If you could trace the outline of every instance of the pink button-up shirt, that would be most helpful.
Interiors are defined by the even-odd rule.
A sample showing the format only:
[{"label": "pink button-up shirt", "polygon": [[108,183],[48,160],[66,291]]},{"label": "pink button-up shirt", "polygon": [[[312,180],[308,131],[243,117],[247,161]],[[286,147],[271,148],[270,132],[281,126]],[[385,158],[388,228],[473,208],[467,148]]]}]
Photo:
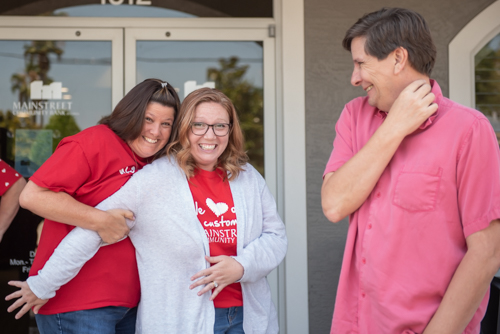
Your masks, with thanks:
[{"label": "pink button-up shirt", "polygon": [[[333,319],[331,333],[421,333],[437,309],[456,269],[466,252],[466,237],[488,226],[491,221],[500,218],[500,159],[498,143],[490,123],[480,112],[460,105],[442,96],[439,84],[431,81],[439,110],[417,130],[403,140],[372,192],[362,206],[349,217],[349,226]],[[366,96],[349,102],[345,107],[336,126],[335,144],[324,174],[337,170],[360,150],[384,121],[386,114],[369,105]],[[487,306],[487,294],[464,333],[478,333]]]}]

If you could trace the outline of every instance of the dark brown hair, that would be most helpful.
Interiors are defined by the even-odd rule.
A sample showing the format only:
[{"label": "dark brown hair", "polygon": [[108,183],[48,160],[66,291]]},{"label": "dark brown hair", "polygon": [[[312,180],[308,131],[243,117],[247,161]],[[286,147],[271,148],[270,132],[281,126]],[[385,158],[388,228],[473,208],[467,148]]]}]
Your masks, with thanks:
[{"label": "dark brown hair", "polygon": [[[165,106],[174,108],[174,122],[173,127],[175,130],[177,115],[180,109],[180,100],[175,90],[170,84],[158,79],[146,79],[130,90],[118,103],[111,114],[102,118],[98,123],[107,125],[122,139],[127,142],[132,141],[139,137],[141,133],[145,119],[145,112],[149,103],[158,103]],[[165,153],[163,149],[154,156],[159,156]]]},{"label": "dark brown hair", "polygon": [[228,113],[231,126],[229,134],[228,146],[218,159],[217,168],[223,170],[225,176],[229,171],[229,180],[236,178],[243,169],[242,166],[249,160],[244,150],[244,137],[239,122],[235,108],[231,100],[223,93],[217,89],[207,88],[202,88],[192,92],[184,99],[177,119],[178,125],[173,130],[171,137],[171,142],[167,147],[167,154],[174,154],[179,165],[183,170],[188,178],[193,177],[196,164],[190,151],[191,145],[188,137],[191,130],[191,125],[196,115],[196,109],[200,104],[213,102],[221,105]]},{"label": "dark brown hair", "polygon": [[400,47],[407,49],[409,62],[414,69],[420,73],[430,76],[435,63],[436,55],[436,49],[430,31],[424,18],[419,14],[409,9],[397,8],[382,8],[381,10],[367,14],[362,17],[347,31],[342,43],[343,47],[350,52],[352,40],[357,37],[366,37],[365,48],[366,54],[376,57],[379,61],[385,59],[391,52]]}]

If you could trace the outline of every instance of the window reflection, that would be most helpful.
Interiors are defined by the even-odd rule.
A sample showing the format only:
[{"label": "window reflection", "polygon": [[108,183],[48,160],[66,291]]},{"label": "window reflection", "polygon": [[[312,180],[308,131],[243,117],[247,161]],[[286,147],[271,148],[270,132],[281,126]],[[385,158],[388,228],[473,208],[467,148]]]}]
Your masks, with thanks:
[{"label": "window reflection", "polygon": [[149,77],[158,77],[169,82],[176,88],[182,100],[191,91],[202,86],[214,87],[225,93],[233,102],[237,111],[245,138],[246,144],[245,148],[252,164],[260,173],[264,176],[264,147],[263,96],[263,47],[262,42],[246,41],[137,41],[136,76],[137,83]]},{"label": "window reflection", "polygon": [[111,41],[50,41],[0,40],[0,126],[3,134],[0,145],[3,158],[15,166],[25,177],[29,177],[51,154],[61,140],[97,123],[101,117],[111,112]]},{"label": "window reflection", "polygon": [[476,109],[480,111],[486,115],[490,121],[497,135],[500,145],[500,58],[500,34],[498,34],[477,53],[475,57],[475,91]]}]

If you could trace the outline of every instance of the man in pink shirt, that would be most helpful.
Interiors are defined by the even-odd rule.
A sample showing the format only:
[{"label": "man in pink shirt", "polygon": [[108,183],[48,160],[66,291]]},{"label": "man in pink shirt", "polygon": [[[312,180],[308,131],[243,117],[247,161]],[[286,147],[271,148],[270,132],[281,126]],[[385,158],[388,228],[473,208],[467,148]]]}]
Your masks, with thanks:
[{"label": "man in pink shirt", "polygon": [[384,334],[417,333],[479,333],[481,320],[486,310],[490,282],[500,266],[500,154],[495,134],[487,119],[480,112],[460,105],[444,97],[437,82],[429,79],[437,53],[423,16],[410,10],[395,8],[385,8],[360,18],[347,32],[342,45],[352,54],[354,66],[351,83],[364,89],[367,95],[353,100],[346,105],[337,124],[333,151],[325,171],[322,192],[322,204],[325,215],[333,223],[349,216],[349,226],[333,319],[331,333],[380,333]]}]

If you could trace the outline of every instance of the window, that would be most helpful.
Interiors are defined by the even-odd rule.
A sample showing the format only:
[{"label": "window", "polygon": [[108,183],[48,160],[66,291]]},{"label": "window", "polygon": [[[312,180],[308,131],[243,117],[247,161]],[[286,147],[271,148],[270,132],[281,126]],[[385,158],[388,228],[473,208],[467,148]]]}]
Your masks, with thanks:
[{"label": "window", "polygon": [[499,119],[500,113],[500,34],[498,34],[479,51],[475,56],[475,108],[483,113],[488,117],[494,128],[500,144],[500,123]]},{"label": "window", "polygon": [[456,102],[476,109],[484,113],[490,121],[497,134],[497,138],[500,138],[500,23],[500,1],[495,1],[468,23],[452,41],[449,46],[449,76],[450,98]]}]

